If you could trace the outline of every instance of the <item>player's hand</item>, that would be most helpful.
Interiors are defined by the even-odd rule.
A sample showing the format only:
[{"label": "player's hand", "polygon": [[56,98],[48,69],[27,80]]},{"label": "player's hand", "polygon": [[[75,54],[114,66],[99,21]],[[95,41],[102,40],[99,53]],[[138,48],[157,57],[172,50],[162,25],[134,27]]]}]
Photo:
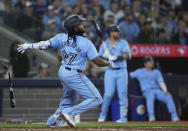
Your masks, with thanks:
[{"label": "player's hand", "polygon": [[108,58],[110,61],[114,61],[118,58],[115,56],[109,55]]},{"label": "player's hand", "polygon": [[111,64],[109,66],[110,68],[114,68],[114,63],[111,61],[107,61]]},{"label": "player's hand", "polygon": [[24,43],[26,44],[22,44],[18,45],[18,49],[17,47],[18,52],[23,53],[27,50],[32,48],[32,44]]},{"label": "player's hand", "polygon": [[107,57],[111,54],[107,51],[105,51],[103,55],[104,58],[109,58]]},{"label": "player's hand", "polygon": [[163,92],[166,94],[164,95],[169,95],[171,94],[167,91]]}]

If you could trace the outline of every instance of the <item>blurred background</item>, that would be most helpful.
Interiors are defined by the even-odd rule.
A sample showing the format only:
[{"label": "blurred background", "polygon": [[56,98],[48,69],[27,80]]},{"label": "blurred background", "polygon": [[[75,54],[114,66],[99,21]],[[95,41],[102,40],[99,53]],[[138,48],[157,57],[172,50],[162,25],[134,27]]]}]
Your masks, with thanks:
[{"label": "blurred background", "polygon": [[[101,40],[97,35],[91,21],[95,19],[101,28],[105,38],[109,37],[105,28],[112,24],[118,24],[121,31],[121,36],[129,42],[132,54],[132,58],[128,63],[128,72],[143,66],[142,57],[147,56],[154,56],[156,63],[156,67],[162,71],[169,90],[172,94],[181,120],[188,120],[188,41],[188,0],[0,0],[0,89],[0,121],[4,121],[12,119],[17,119],[37,121],[45,121],[56,109],[62,96],[62,89],[57,77],[57,73],[61,58],[58,55],[58,51],[54,49],[43,51],[30,51],[21,55],[16,50],[18,44],[26,42],[36,42],[49,39],[60,32],[64,32],[63,25],[64,20],[69,16],[73,14],[78,14],[87,19],[86,28],[86,34],[98,50],[101,44]],[[144,112],[139,115],[136,111],[136,100],[143,97],[137,82],[133,80],[129,80],[129,87],[128,92],[130,104],[129,120],[136,121],[147,120],[147,112],[142,108]],[[103,83],[104,69],[88,62],[86,68],[85,73],[94,83],[103,95]],[[17,104],[16,108],[12,109],[9,104],[8,71],[11,71]],[[161,102],[156,102],[156,112],[157,120],[170,120],[166,107]],[[85,113],[81,116],[81,120],[86,121],[96,121],[100,108],[98,107],[93,110]],[[113,102],[108,116],[108,120],[115,120],[113,112],[119,109],[114,109]],[[117,101],[117,97],[115,94],[114,101]]]}]

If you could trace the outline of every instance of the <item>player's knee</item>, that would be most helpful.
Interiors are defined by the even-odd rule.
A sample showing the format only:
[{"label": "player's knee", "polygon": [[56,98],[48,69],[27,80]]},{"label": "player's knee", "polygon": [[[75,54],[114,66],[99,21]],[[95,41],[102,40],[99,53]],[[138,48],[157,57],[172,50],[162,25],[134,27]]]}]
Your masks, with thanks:
[{"label": "player's knee", "polygon": [[152,94],[148,94],[145,96],[147,100],[154,100],[154,95]]},{"label": "player's knee", "polygon": [[101,96],[99,99],[98,97],[99,104],[102,104],[103,100]]},{"label": "player's knee", "polygon": [[166,98],[166,102],[171,101],[172,100],[172,96],[171,95],[167,95]]},{"label": "player's knee", "polygon": [[96,97],[96,101],[99,106],[102,102],[102,98],[103,97],[100,96]]}]

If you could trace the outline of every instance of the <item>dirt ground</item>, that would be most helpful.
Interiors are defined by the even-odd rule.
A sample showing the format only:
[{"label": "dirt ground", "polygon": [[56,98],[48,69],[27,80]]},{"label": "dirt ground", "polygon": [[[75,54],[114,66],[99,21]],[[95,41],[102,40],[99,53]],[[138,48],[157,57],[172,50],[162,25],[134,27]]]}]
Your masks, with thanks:
[{"label": "dirt ground", "polygon": [[[132,124],[136,124],[136,125],[140,124],[144,124],[144,126],[141,125],[136,127],[131,126],[121,127],[116,126],[118,127],[113,126],[109,127],[104,126],[98,127],[101,125],[99,125],[92,127],[93,126],[87,127],[83,127],[79,126],[75,128],[65,127],[58,128],[42,127],[21,127],[11,128],[13,127],[5,128],[0,128],[0,131],[188,131],[188,121],[184,121],[173,123],[174,122],[169,122],[165,121],[163,122],[159,121],[161,122],[157,122],[149,123],[154,126],[148,126],[147,127],[148,122],[129,122],[130,126]],[[157,124],[162,124],[160,123],[171,124],[173,125],[171,126],[155,126]],[[84,124],[96,124],[93,122],[88,122]],[[114,124],[116,123],[110,122],[104,122],[107,124]],[[179,125],[178,127],[178,124],[184,124],[183,126]]]},{"label": "dirt ground", "polygon": [[188,131],[188,127],[119,127],[121,128],[115,127],[110,127],[94,128],[74,128],[76,129],[72,128],[66,127],[67,128],[64,127],[60,128],[0,128],[0,131]]}]

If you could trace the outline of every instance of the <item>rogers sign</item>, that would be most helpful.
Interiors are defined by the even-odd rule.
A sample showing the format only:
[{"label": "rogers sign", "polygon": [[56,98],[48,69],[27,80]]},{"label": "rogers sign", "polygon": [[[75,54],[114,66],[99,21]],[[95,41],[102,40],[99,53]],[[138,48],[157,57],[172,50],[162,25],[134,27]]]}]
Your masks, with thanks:
[{"label": "rogers sign", "polygon": [[[183,45],[183,49],[182,47],[182,45],[140,45],[130,44],[130,49],[133,57],[141,57],[148,56],[165,57],[188,57],[188,51],[185,45],[184,47]],[[180,50],[184,49],[184,53],[182,55],[182,50],[180,53],[179,49],[182,49]]]}]

